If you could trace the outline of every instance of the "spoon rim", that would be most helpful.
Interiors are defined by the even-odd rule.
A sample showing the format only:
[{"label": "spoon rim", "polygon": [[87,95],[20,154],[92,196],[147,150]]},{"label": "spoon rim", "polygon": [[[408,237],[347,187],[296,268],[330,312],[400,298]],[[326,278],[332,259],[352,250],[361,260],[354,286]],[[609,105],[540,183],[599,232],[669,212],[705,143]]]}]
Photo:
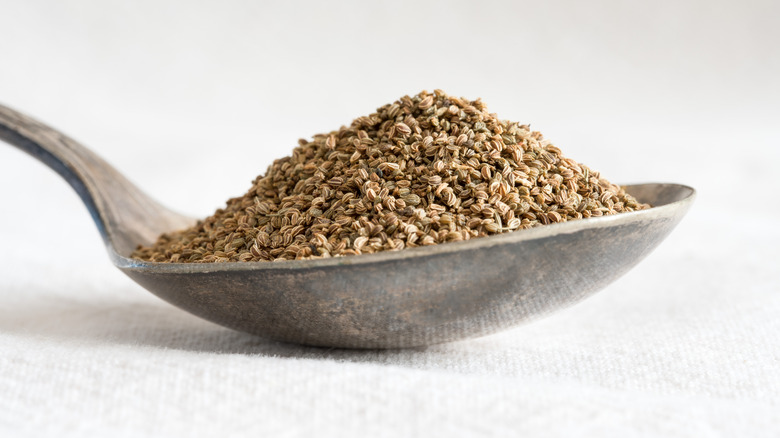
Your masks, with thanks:
[{"label": "spoon rim", "polygon": [[578,232],[582,230],[614,226],[639,220],[668,216],[671,210],[676,210],[692,202],[696,195],[696,190],[691,186],[675,183],[637,183],[623,186],[627,188],[645,186],[668,186],[675,187],[683,193],[682,197],[675,201],[653,206],[648,209],[597,217],[586,218],[476,238],[469,240],[403,249],[398,251],[389,251],[353,256],[335,257],[301,260],[285,260],[277,262],[232,262],[210,263],[171,263],[142,261],[121,255],[109,244],[107,249],[115,266],[123,270],[176,274],[197,273],[209,273],[221,271],[294,270],[380,263],[400,259],[419,258],[467,250],[529,241]]}]

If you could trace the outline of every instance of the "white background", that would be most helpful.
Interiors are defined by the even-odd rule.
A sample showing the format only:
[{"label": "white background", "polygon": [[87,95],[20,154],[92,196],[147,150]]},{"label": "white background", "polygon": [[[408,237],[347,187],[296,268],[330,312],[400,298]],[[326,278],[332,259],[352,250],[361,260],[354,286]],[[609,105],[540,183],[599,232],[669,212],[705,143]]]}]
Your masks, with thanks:
[{"label": "white background", "polygon": [[92,148],[163,203],[194,216],[207,216],[229,197],[241,195],[272,160],[287,154],[299,138],[334,129],[401,96],[439,87],[451,94],[484,100],[500,117],[532,124],[568,155],[618,183],[677,182],[696,187],[699,199],[675,232],[643,263],[595,297],[539,322],[482,339],[409,351],[354,352],[283,345],[235,333],[196,319],[154,298],[111,266],[89,216],[74,193],[57,175],[12,147],[0,146],[0,403],[0,436],[84,435],[259,434],[278,436],[370,434],[374,436],[501,435],[519,431],[542,436],[778,436],[780,429],[780,279],[776,273],[780,245],[777,167],[780,163],[780,5],[771,1],[334,2],[176,1],[0,1],[0,102],[46,121]]}]

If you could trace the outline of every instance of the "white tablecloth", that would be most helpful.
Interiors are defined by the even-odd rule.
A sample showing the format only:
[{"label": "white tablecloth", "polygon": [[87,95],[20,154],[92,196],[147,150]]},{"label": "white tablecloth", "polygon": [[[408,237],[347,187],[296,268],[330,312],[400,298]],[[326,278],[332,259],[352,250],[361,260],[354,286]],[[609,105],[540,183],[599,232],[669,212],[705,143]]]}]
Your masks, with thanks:
[{"label": "white tablecloth", "polygon": [[[611,35],[601,12],[573,11],[562,28],[544,28],[556,15],[539,12],[525,21],[493,13],[473,17],[486,24],[470,54],[512,53],[513,41],[533,53],[494,73],[466,65],[449,76],[422,68],[430,52],[401,56],[384,34],[404,22],[395,8],[386,9],[370,26],[347,27],[355,17],[323,11],[302,16],[306,39],[291,31],[262,49],[276,54],[273,66],[235,53],[233,25],[256,41],[286,30],[267,20],[256,28],[238,12],[252,3],[233,2],[232,21],[189,5],[158,11],[155,2],[114,15],[94,1],[89,7],[27,6],[14,2],[0,18],[0,47],[9,61],[0,68],[0,100],[52,123],[87,144],[167,204],[203,217],[227,197],[240,195],[273,158],[286,155],[298,137],[329,129],[406,92],[458,84],[508,118],[529,120],[568,155],[601,171],[614,182],[678,182],[696,187],[699,195],[687,217],[659,248],[621,279],[582,303],[528,325],[483,338],[411,350],[349,351],[286,345],[227,330],[180,311],[143,290],[111,266],[86,209],[57,175],[13,148],[0,146],[0,437],[83,436],[370,436],[553,436],[780,437],[780,184],[776,176],[780,158],[777,100],[778,57],[758,57],[762,49],[747,45],[769,28],[772,7],[754,1],[750,10],[702,3],[710,15],[667,4],[657,13],[614,12],[633,17]],[[349,63],[350,56],[326,51],[328,46],[363,50],[366,64]],[[314,16],[321,13],[339,26],[338,41],[317,42],[330,21]],[[460,4],[463,14],[446,15],[450,23],[470,23],[469,8]],[[319,70],[324,76],[302,96],[293,85],[308,84]],[[368,71],[393,87],[378,94]],[[514,82],[519,90],[502,101],[501,89]],[[344,90],[344,98],[328,98],[329,86]],[[385,44],[370,50],[375,40],[356,38],[367,33]],[[221,33],[201,37],[213,21]],[[661,40],[633,33],[633,24]],[[234,80],[246,95],[230,91]],[[549,48],[547,59],[532,47]]]}]

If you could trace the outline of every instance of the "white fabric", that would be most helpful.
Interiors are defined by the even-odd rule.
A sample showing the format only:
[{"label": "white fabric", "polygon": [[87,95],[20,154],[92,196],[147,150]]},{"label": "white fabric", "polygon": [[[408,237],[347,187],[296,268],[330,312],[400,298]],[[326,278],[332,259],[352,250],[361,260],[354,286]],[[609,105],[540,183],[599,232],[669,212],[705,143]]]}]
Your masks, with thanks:
[{"label": "white fabric", "polygon": [[[473,6],[452,4],[439,24],[405,16],[399,9],[433,19],[434,5],[343,5],[328,10],[316,5],[259,6],[252,2],[220,2],[219,8],[182,2],[141,2],[117,12],[97,1],[77,3],[6,2],[0,20],[0,101],[41,118],[87,144],[167,204],[203,217],[230,196],[240,195],[273,158],[285,155],[300,137],[332,128],[400,95],[434,87],[484,100],[503,117],[530,121],[568,155],[597,169],[614,182],[668,181],[689,184],[700,191],[691,212],[660,247],[624,277],[584,302],[531,324],[488,337],[426,348],[392,351],[347,351],[280,344],[224,329],[186,314],[149,294],[111,266],[85,208],[57,175],[11,147],[0,148],[0,437],[91,436],[373,436],[557,436],[772,437],[780,435],[780,239],[777,168],[780,163],[778,30],[772,20],[779,12],[774,2],[677,2],[626,9],[623,2]],[[429,63],[467,55],[482,68],[467,64],[452,72],[429,70]],[[444,41],[461,35],[466,50],[449,49]],[[423,40],[429,52],[409,49]]]}]

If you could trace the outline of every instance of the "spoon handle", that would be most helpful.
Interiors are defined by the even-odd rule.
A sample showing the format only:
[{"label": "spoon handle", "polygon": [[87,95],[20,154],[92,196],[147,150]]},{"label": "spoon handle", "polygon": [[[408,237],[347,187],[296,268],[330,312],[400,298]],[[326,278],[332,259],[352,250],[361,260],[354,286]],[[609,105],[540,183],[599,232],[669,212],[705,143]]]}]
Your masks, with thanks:
[{"label": "spoon handle", "polygon": [[110,252],[112,248],[120,255],[127,256],[141,243],[147,244],[154,241],[160,233],[182,228],[192,223],[191,219],[170,211],[146,195],[97,155],[64,134],[32,118],[0,104],[0,139],[28,153],[58,173],[69,183],[82,199],[94,220],[100,233]]}]

